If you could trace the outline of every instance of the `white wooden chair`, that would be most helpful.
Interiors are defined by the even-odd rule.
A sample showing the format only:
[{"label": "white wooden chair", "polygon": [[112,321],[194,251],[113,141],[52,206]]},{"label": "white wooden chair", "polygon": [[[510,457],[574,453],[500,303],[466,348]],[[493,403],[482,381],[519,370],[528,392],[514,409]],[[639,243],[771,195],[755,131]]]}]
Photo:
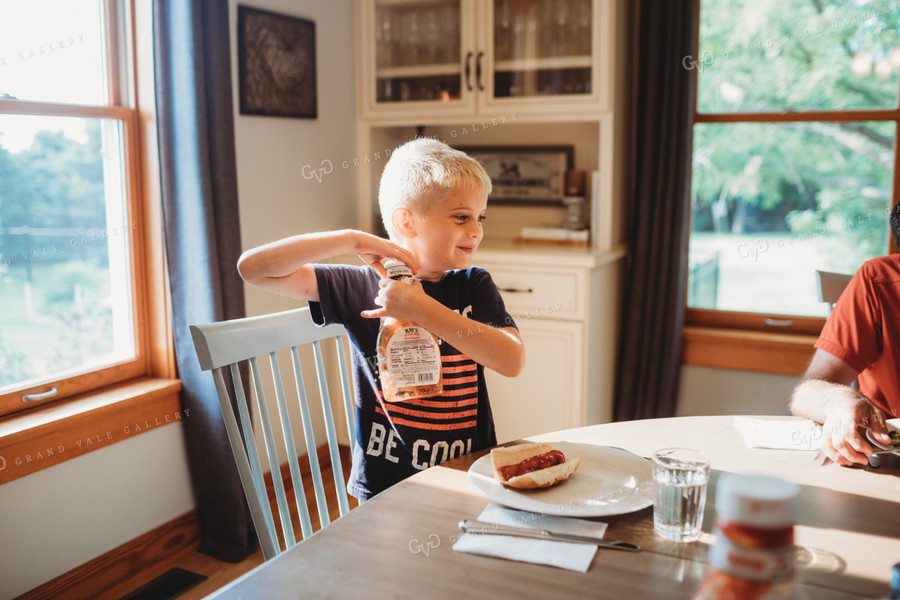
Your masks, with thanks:
[{"label": "white wooden chair", "polygon": [[[816,270],[816,281],[818,300],[828,304],[828,314],[830,315],[841,294],[854,276],[850,274],[836,273]],[[858,383],[855,379],[850,385],[854,390],[858,390]]]},{"label": "white wooden chair", "polygon": [[[324,340],[335,339],[346,420],[351,445],[355,443],[355,418],[353,397],[344,349],[346,333],[342,326],[317,327],[312,323],[308,307],[269,315],[239,319],[190,327],[201,369],[212,370],[229,439],[264,557],[268,560],[282,552],[264,482],[261,462],[255,439],[262,438],[272,477],[286,550],[297,543],[276,453],[275,431],[280,430],[282,449],[286,448],[303,540],[313,533],[299,465],[283,382],[275,352],[289,348],[294,372],[293,382],[299,402],[299,408],[321,527],[330,523],[314,433],[301,366],[299,346],[311,345],[314,356],[323,418],[341,517],[349,510],[321,344]],[[268,355],[278,410],[277,418],[270,418],[257,357]],[[249,400],[245,394],[239,366],[245,360],[249,365],[258,417],[251,426]],[[224,373],[230,371],[232,386],[229,391]],[[234,413],[232,401],[238,407],[238,417]]]},{"label": "white wooden chair", "polygon": [[818,296],[818,300],[828,304],[828,314],[830,314],[835,304],[843,291],[852,278],[852,275],[822,271],[816,270],[816,283]]}]

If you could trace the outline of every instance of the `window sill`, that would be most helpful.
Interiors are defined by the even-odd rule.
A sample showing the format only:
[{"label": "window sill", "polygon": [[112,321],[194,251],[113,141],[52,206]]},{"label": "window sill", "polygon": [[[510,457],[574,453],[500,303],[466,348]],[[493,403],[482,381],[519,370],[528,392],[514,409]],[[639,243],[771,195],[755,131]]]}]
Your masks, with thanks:
[{"label": "window sill", "polygon": [[776,333],[692,326],[685,326],[683,332],[683,364],[802,376],[813,354],[817,335]]},{"label": "window sill", "polygon": [[181,408],[179,393],[182,384],[176,379],[147,378],[134,381],[20,415],[13,415],[0,421],[0,484],[5,483],[140,434],[180,420],[185,417]]}]

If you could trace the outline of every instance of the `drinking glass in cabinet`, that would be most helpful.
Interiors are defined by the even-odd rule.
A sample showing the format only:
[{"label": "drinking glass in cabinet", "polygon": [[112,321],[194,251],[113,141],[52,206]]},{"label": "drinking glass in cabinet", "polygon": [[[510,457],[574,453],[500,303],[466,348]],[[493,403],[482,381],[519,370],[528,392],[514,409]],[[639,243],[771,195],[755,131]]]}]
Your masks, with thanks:
[{"label": "drinking glass in cabinet", "polygon": [[588,56],[591,52],[591,7],[591,0],[494,0],[494,47],[496,60],[501,61],[513,59]]},{"label": "drinking glass in cabinet", "polygon": [[590,93],[592,73],[592,0],[494,0],[494,97],[541,96]]},{"label": "drinking glass in cabinet", "polygon": [[408,2],[384,1],[375,3],[375,45],[377,77],[376,97],[378,102],[400,102],[422,100],[449,100],[459,98],[462,73],[460,62],[460,3],[456,0],[430,2]]},{"label": "drinking glass in cabinet", "polygon": [[393,22],[393,12],[386,10],[378,10],[376,14],[375,37],[376,67],[384,67],[393,65],[393,56],[394,32],[395,26]]}]

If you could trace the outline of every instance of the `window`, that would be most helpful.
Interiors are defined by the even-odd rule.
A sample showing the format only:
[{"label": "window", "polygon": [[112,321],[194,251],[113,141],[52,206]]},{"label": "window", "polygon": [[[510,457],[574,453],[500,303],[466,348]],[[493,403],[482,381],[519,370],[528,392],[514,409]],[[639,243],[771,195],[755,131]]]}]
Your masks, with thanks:
[{"label": "window", "polygon": [[6,8],[0,22],[0,414],[8,414],[137,377],[148,372],[146,308],[140,246],[144,228],[135,176],[138,168],[137,117],[131,68],[130,6],[106,0],[34,0]]},{"label": "window", "polygon": [[886,0],[701,0],[698,57],[686,57],[683,66],[696,72],[687,305],[688,324],[794,334],[818,334],[827,308],[817,299],[815,270],[854,273],[865,260],[889,252],[888,213],[896,198],[896,152],[900,58],[900,3]]}]

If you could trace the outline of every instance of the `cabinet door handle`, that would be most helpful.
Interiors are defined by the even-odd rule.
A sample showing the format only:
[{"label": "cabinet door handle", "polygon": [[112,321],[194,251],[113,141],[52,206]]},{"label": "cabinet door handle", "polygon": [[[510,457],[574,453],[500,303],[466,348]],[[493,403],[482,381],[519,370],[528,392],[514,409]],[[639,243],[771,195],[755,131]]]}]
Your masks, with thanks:
[{"label": "cabinet door handle", "polygon": [[509,287],[499,287],[498,290],[502,292],[513,293],[526,293],[530,294],[534,292],[532,287],[525,288]]},{"label": "cabinet door handle", "polygon": [[484,89],[481,79],[482,73],[482,59],[484,55],[484,51],[479,51],[476,60],[476,80],[479,91],[483,91]]},{"label": "cabinet door handle", "polygon": [[473,87],[471,83],[471,60],[473,56],[473,52],[471,51],[467,53],[465,61],[465,81],[467,90],[472,91]]}]

